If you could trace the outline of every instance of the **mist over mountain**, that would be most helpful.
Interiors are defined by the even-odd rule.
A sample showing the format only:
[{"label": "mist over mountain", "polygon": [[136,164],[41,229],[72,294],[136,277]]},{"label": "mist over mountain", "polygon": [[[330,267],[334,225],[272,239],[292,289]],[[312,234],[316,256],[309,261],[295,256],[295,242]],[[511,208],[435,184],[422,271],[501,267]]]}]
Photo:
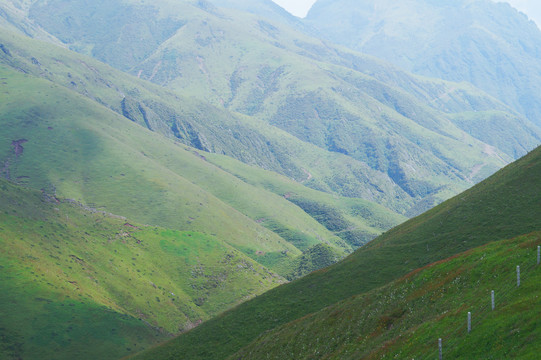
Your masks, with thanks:
[{"label": "mist over mountain", "polygon": [[396,1],[381,1],[317,0],[304,21],[312,27],[318,29],[317,34],[324,38],[362,52],[383,58],[413,73],[455,81],[467,81],[484,90],[526,116],[534,123],[541,124],[540,78],[541,70],[541,32],[533,22],[508,4],[486,0],[464,0],[448,2],[418,0]]}]

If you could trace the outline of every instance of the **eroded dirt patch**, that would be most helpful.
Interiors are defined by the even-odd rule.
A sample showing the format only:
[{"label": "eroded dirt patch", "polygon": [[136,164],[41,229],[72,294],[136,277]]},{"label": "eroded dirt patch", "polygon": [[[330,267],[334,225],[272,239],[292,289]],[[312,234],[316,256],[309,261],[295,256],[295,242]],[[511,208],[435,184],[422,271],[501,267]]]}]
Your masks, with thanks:
[{"label": "eroded dirt patch", "polygon": [[27,142],[29,141],[26,139],[18,139],[20,140],[16,140],[12,141],[11,145],[14,149],[14,150],[16,157],[18,157],[23,154],[24,150],[24,147],[21,145]]}]

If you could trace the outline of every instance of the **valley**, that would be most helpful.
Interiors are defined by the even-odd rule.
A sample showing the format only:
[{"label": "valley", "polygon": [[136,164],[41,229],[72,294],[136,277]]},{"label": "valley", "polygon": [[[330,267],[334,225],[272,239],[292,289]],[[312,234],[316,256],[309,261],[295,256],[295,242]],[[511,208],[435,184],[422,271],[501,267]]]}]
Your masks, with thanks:
[{"label": "valley", "polygon": [[[445,324],[459,329],[459,318],[469,305],[475,314],[483,304],[475,300],[498,285],[498,275],[475,287],[485,274],[510,272],[516,261],[532,262],[539,239],[541,129],[538,114],[536,67],[541,31],[510,6],[483,0],[461,1],[447,5],[409,0],[405,4],[318,0],[305,19],[296,18],[270,0],[0,0],[0,309],[0,357],[8,359],[210,359],[434,357],[438,333],[448,341]],[[533,309],[537,303],[536,266],[530,266],[518,300],[508,299],[475,336],[458,336],[445,351],[459,359],[489,351],[497,359],[513,353],[526,360],[539,350],[530,339],[537,335]],[[458,31],[449,30],[456,17],[464,26]],[[487,337],[494,338],[495,350],[487,344]]]},{"label": "valley", "polygon": [[[513,252],[499,242],[526,235],[514,241],[520,249],[522,240],[528,243],[523,249],[530,249],[529,264],[535,261],[535,254],[532,250],[540,240],[536,232],[541,224],[537,216],[541,203],[538,181],[541,169],[541,147],[503,169],[474,187],[419,216],[393,228],[336,264],[269,291],[262,295],[214,318],[189,332],[145,353],[138,355],[134,359],[173,359],[182,354],[191,359],[239,358],[234,355],[245,348],[256,349],[261,345],[270,352],[284,356],[282,350],[287,351],[280,341],[291,342],[290,346],[302,346],[303,342],[293,335],[260,342],[259,336],[273,336],[268,333],[280,329],[285,332],[302,322],[328,313],[330,307],[358,298],[371,299],[370,293],[378,293],[385,297],[392,297],[393,283],[411,273],[415,274],[424,268],[475,252],[483,252],[482,246],[504,246],[507,256],[513,256]],[[357,316],[362,310],[354,306],[344,305],[341,311],[332,313],[331,321],[338,327],[342,324],[350,324],[350,316]],[[427,296],[436,298],[425,304],[431,312],[435,303],[448,301],[447,297],[438,293],[443,285],[434,285]],[[303,333],[303,338],[314,340],[320,333],[333,329],[316,322],[312,328],[314,332]],[[453,281],[455,269],[451,268],[443,272],[444,281]],[[353,346],[357,351],[368,352],[372,348],[357,341]],[[540,290],[536,286],[527,306],[532,309]],[[490,338],[484,338],[482,349],[491,351]],[[379,339],[388,340],[392,329],[381,332]],[[313,356],[313,346],[305,347],[305,356]],[[408,320],[404,320],[409,328],[403,331],[414,331],[415,327]],[[332,346],[328,352],[321,352],[318,356],[324,358],[334,351]],[[320,339],[329,345],[332,337],[326,335]],[[434,344],[439,335],[433,334]],[[419,353],[433,350],[424,348]],[[378,321],[377,315],[369,321]],[[534,353],[535,345],[528,347]],[[500,263],[495,255],[494,264]],[[395,340],[400,342],[401,332]],[[348,310],[341,317],[343,308]]]}]

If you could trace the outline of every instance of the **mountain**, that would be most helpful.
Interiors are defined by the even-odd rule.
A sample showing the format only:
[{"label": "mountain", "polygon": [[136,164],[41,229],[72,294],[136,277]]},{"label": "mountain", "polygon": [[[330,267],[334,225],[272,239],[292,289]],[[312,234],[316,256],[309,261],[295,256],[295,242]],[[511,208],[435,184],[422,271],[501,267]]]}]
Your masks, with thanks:
[{"label": "mountain", "polygon": [[[333,211],[350,229],[351,245],[282,196],[250,184],[212,164],[193,148],[189,148],[148,130],[99,104],[67,88],[24,72],[11,69],[4,64],[0,68],[3,89],[0,110],[3,130],[0,135],[1,175],[13,181],[42,191],[24,190],[2,180],[2,212],[0,224],[3,269],[14,275],[3,278],[2,309],[12,309],[2,320],[2,353],[12,357],[74,358],[117,358],[184,330],[284,281],[261,264],[296,277],[295,269],[281,265],[295,263],[296,257],[314,253],[323,241],[340,257],[349,252],[356,239],[368,240],[379,226],[389,227],[401,217],[367,201],[334,198],[310,189],[299,193],[316,203],[323,196],[327,211]],[[291,191],[303,186],[276,174],[256,169],[259,179]],[[367,211],[375,222],[363,224],[361,210]],[[325,263],[314,261],[301,269],[308,272]],[[227,158],[231,166],[238,168],[250,167]],[[223,156],[211,155],[218,164]],[[94,321],[92,326],[84,326],[90,319]],[[130,217],[113,216],[112,212]]]},{"label": "mountain", "polygon": [[[348,197],[356,197],[374,201],[402,214],[415,215],[484,178],[508,162],[536,146],[541,138],[541,131],[501,103],[472,87],[412,76],[383,62],[307,36],[286,25],[253,15],[277,9],[267,2],[256,2],[249,6],[244,2],[224,2],[223,6],[236,7],[232,11],[204,1],[160,1],[145,5],[127,2],[108,2],[106,6],[77,1],[64,4],[63,0],[32,2],[27,17],[75,50],[85,53],[186,96],[210,102],[216,107],[247,115],[251,124],[249,132],[233,132],[225,139],[222,133],[207,138],[208,133],[201,130],[202,125],[190,126],[187,136],[155,125],[150,128],[167,132],[205,151],[220,152],[283,174],[295,179],[304,179],[307,186]],[[275,137],[269,152],[281,151],[269,165],[266,149],[269,136],[277,127],[303,142],[315,145],[310,151],[283,156],[283,147],[273,146],[285,136]],[[502,115],[507,119],[509,131],[489,133],[480,130],[480,126],[462,121],[471,112],[478,112],[483,121],[499,123]],[[105,33],[99,21],[114,21],[116,26]],[[156,119],[171,118],[169,114],[151,107]],[[127,104],[128,118],[145,118],[140,114],[129,114],[134,107]],[[132,22],[144,18],[144,25],[135,28]],[[139,48],[137,38],[145,38],[145,48]],[[239,143],[249,151],[235,151]],[[385,189],[371,182],[377,177]],[[101,20],[91,22],[88,13]],[[244,8],[253,14],[239,12],[238,8]],[[234,146],[222,146],[225,140]],[[262,138],[258,133],[267,128]],[[327,171],[338,166],[340,171]],[[138,34],[148,27],[148,33]],[[290,142],[287,149],[296,147]],[[214,112],[212,117],[223,117]],[[505,153],[496,146],[505,147]]]},{"label": "mountain", "polygon": [[[342,63],[365,63],[370,61],[362,57],[345,60],[346,54],[342,55],[330,46],[278,25],[272,30],[259,19],[250,17],[241,18],[223,10],[223,16],[202,20],[191,18],[180,32],[171,37],[163,47],[132,72],[178,92],[206,98],[215,104],[260,119],[322,149],[345,155],[369,165],[363,172],[374,170],[386,174],[410,197],[417,199],[431,196],[435,199],[445,197],[446,185],[437,179],[444,173],[458,182],[469,178],[471,167],[457,170],[463,174],[455,174],[450,164],[462,163],[476,151],[455,141],[462,138],[462,131],[456,128],[445,115],[437,115],[420,104],[417,110],[424,115],[414,116],[400,105],[417,101],[411,98],[405,99],[401,89],[372,80],[360,71],[355,71]],[[444,143],[455,149],[454,154],[443,154],[444,149],[434,147]],[[365,197],[354,192],[344,192],[344,185],[330,189],[341,189],[341,195]],[[259,38],[256,46],[252,46],[255,34]],[[418,87],[428,87],[412,79]],[[399,127],[401,135],[395,136],[395,132]],[[448,143],[449,137],[453,138],[453,146]],[[374,67],[381,69],[382,65],[373,63]],[[491,166],[487,163],[488,173]]]},{"label": "mountain", "polygon": [[[331,193],[342,192],[351,197],[361,197],[382,203],[389,207],[404,210],[413,200],[385,174],[372,170],[365,164],[337,153],[332,153],[306,143],[253,118],[239,116],[202,102],[166,91],[162,88],[128,77],[120,72],[115,72],[99,63],[86,58],[74,58],[70,52],[48,46],[44,43],[38,44],[6,31],[2,40],[3,46],[9,54],[3,53],[2,60],[15,69],[48,79],[77,92],[150,129],[203,151],[229,155],[247,163],[278,172],[318,189]],[[330,168],[342,173],[341,178],[336,178]],[[373,179],[379,179],[377,186],[373,184]],[[347,184],[348,192],[340,190]],[[62,61],[57,61],[61,55]]]},{"label": "mountain", "polygon": [[[189,144],[216,138],[215,149],[231,150],[249,163],[256,151],[249,153],[250,145],[257,147],[256,157],[272,168],[289,165],[305,169],[301,176],[321,177],[309,165],[291,157],[291,163],[283,152],[286,147],[291,155],[308,154],[319,158],[320,166],[333,163],[336,157],[275,130],[263,132],[259,126],[259,135],[251,123],[205,104],[175,95],[149,83],[133,78],[93,60],[62,49],[4,32],[2,42],[10,55],[4,54],[0,61],[16,71],[36,76],[57,85],[41,96],[63,104],[65,109],[47,110],[54,119],[62,111],[70,112],[71,105],[57,98],[62,94],[83,95],[88,100],[82,108],[89,108],[89,114],[109,108],[109,115],[122,120],[118,126],[133,128],[143,139],[147,132],[143,127],[155,129],[154,136],[160,139],[159,132],[171,138],[166,144],[178,143],[171,148],[158,139],[152,147],[160,153],[179,154],[174,160],[165,160],[172,156],[160,155],[161,165],[187,179],[191,186],[200,187],[239,211],[257,223],[256,227],[264,226],[304,250],[323,241],[347,252],[373,238],[379,233],[404,220],[405,218],[364,200],[342,197],[318,191],[305,191],[305,186],[267,171],[259,172],[256,176],[258,180],[250,184],[244,182],[254,170],[237,162],[224,162],[225,157],[202,152],[194,148],[180,148],[178,142],[186,139]],[[37,188],[80,190],[62,194],[82,202],[96,204],[143,222],[181,229],[186,225],[177,221],[177,215],[168,208],[180,204],[172,204],[161,208],[159,198],[165,194],[154,197],[150,195],[156,185],[147,188],[142,183],[136,184],[137,192],[146,193],[155,201],[136,198],[131,200],[133,205],[91,192],[81,183],[64,187],[62,183],[78,180],[74,178],[51,177],[31,170],[16,174],[16,166],[6,166],[2,173],[14,180],[19,180]],[[327,209],[343,220],[340,226],[331,230],[315,220],[294,204],[302,193],[303,201],[324,202]],[[8,164],[14,153],[10,143],[26,136],[21,122],[11,121],[10,130],[5,135],[3,162]],[[24,108],[33,108],[32,102],[18,102],[14,108],[21,118],[33,117],[24,113]],[[152,140],[135,143],[127,133],[122,139],[149,156],[150,151],[141,148],[143,143],[151,144]],[[396,185],[382,183],[378,185],[391,194]],[[184,196],[186,186],[175,189],[169,187],[167,191],[177,192],[180,197]],[[352,163],[344,162],[333,167],[341,170]],[[109,174],[93,181],[107,183]],[[151,213],[140,210],[155,205],[155,209]],[[246,248],[254,256],[259,249]],[[190,226],[192,222],[193,215],[186,215]],[[211,161],[216,163],[224,171],[210,165]],[[130,167],[139,162],[129,159]],[[38,115],[46,106],[34,110]],[[10,85],[17,89],[17,83],[11,80]],[[15,115],[6,113],[6,121]],[[60,140],[58,146],[70,146]],[[58,165],[53,162],[49,165],[53,170]],[[29,100],[37,96],[28,92]],[[206,226],[203,221],[199,225],[201,230]],[[53,92],[56,88],[60,89],[58,95]],[[28,88],[21,87],[20,94]],[[111,158],[110,162],[123,160]],[[29,161],[20,157],[19,162]],[[220,133],[231,134],[228,138]],[[172,135],[173,129],[179,136]],[[126,198],[133,198],[126,192]]]},{"label": "mountain", "polygon": [[291,14],[271,0],[210,0],[210,2],[218,7],[223,8],[234,9],[256,15],[259,17],[264,18],[273,22],[281,22],[297,29],[303,29],[305,26],[301,20]]},{"label": "mountain", "polygon": [[[0,225],[1,267],[6,275],[2,280],[1,308],[10,314],[2,312],[0,358],[118,358],[188,329],[217,314],[284,281],[276,272],[294,278],[344,256],[349,251],[405,218],[362,199],[342,198],[308,188],[283,176],[241,163],[223,155],[202,153],[147,129],[68,87],[53,82],[62,72],[52,69],[68,67],[72,79],[84,78],[90,83],[102,79],[100,71],[113,70],[76,54],[62,56],[63,62],[46,62],[47,58],[38,56],[30,68],[20,53],[40,54],[40,45],[50,50],[53,58],[59,54],[47,44],[17,37],[19,48],[3,42],[10,55],[2,58],[0,76],[2,87],[0,148],[1,176],[41,191],[20,188],[1,179]],[[333,223],[317,220],[321,210],[332,215]],[[113,74],[107,84],[116,91]],[[26,50],[20,45],[26,41],[33,45]],[[33,75],[32,71],[45,74],[43,78]],[[305,205],[306,212],[292,201]]]},{"label": "mountain", "polygon": [[[294,278],[338,259],[405,218],[383,207],[361,199],[345,198],[311,189],[276,173],[249,166],[224,155],[204,153],[149,129],[144,119],[128,119],[124,94],[129,94],[141,114],[148,114],[144,103],[170,105],[179,97],[144,81],[133,78],[96,61],[50,44],[19,36],[6,30],[1,33],[0,78],[2,86],[0,149],[0,176],[41,192],[19,188],[3,180],[0,231],[3,258],[0,266],[14,276],[3,278],[2,308],[11,310],[2,320],[2,356],[53,358],[101,358],[116,358],[145,347],[197,324],[284,281],[276,272]],[[332,224],[321,217],[321,212],[332,216]],[[186,100],[181,103],[191,111],[192,102]],[[84,326],[90,319],[96,320],[92,326]],[[119,249],[110,243],[129,247]]]},{"label": "mountain", "polygon": [[506,3],[486,0],[463,0],[450,2],[417,0],[410,0],[398,2],[387,0],[383,1],[367,0],[358,1],[344,0],[317,0],[305,19],[306,24],[317,30],[318,36],[368,54],[383,58],[413,73],[455,81],[467,81],[502,101],[527,117],[536,124],[540,125],[541,103],[539,95],[541,47],[541,33],[535,23]]},{"label": "mountain", "polygon": [[[247,346],[263,333],[293,321],[302,322],[304,317],[352,296],[369,292],[391,283],[415,270],[485,244],[537,231],[541,226],[538,214],[541,209],[541,194],[538,190],[541,173],[541,148],[537,148],[526,156],[506,167],[479,184],[423,214],[392,229],[336,264],[269,291],[263,295],[245,303],[158,347],[137,355],[134,359],[171,359],[180,354],[191,359],[225,359]],[[540,240],[534,237],[525,248],[530,248]],[[432,334],[434,340],[438,335]]]},{"label": "mountain", "polygon": [[37,39],[40,39],[54,43],[58,45],[62,45],[62,42],[44,30],[38,25],[33,22],[28,16],[29,8],[33,2],[21,0],[15,0],[13,1],[4,1],[0,3],[0,26],[9,30],[18,32]]},{"label": "mountain", "polygon": [[[258,297],[180,337],[194,346],[186,351],[188,357],[230,355],[253,340],[254,336],[358,293],[379,287],[418,267],[488,241],[488,237],[512,236],[529,228],[539,200],[537,192],[519,188],[520,202],[489,181],[475,188],[492,195],[483,198],[473,189],[468,207],[455,199],[383,236],[340,263],[262,295],[267,289],[339,260],[380,233],[477,182],[539,144],[541,131],[509,106],[467,83],[456,83],[413,75],[388,63],[301,33],[303,26],[268,1],[134,1],[0,0],[0,127],[0,176],[30,189],[24,189],[2,181],[4,208],[0,220],[3,268],[11,272],[3,281],[2,308],[10,309],[2,324],[2,349],[4,356],[85,357],[123,356],[188,329],[249,298]],[[494,180],[528,187],[529,178],[518,164]],[[400,250],[395,262],[384,257],[391,248]],[[89,350],[82,349],[87,332],[92,343]],[[223,347],[224,330],[232,341]],[[482,237],[472,230],[487,226]],[[87,319],[101,319],[86,328]],[[349,275],[364,281],[348,282]],[[174,342],[156,351],[168,351]],[[49,322],[54,330],[43,330]]]}]

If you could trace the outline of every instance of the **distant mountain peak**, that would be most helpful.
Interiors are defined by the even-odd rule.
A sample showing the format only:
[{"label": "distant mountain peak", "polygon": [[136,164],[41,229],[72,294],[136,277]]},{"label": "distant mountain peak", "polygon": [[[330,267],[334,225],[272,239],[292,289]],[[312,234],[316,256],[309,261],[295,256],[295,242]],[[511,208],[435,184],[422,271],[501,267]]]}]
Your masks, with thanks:
[{"label": "distant mountain peak", "polygon": [[304,22],[316,29],[318,36],[389,61],[409,71],[419,74],[454,81],[467,81],[484,90],[526,116],[537,125],[541,125],[541,41],[541,32],[534,23],[507,3],[482,0],[441,1],[431,0],[379,1],[371,0],[317,0]]}]

